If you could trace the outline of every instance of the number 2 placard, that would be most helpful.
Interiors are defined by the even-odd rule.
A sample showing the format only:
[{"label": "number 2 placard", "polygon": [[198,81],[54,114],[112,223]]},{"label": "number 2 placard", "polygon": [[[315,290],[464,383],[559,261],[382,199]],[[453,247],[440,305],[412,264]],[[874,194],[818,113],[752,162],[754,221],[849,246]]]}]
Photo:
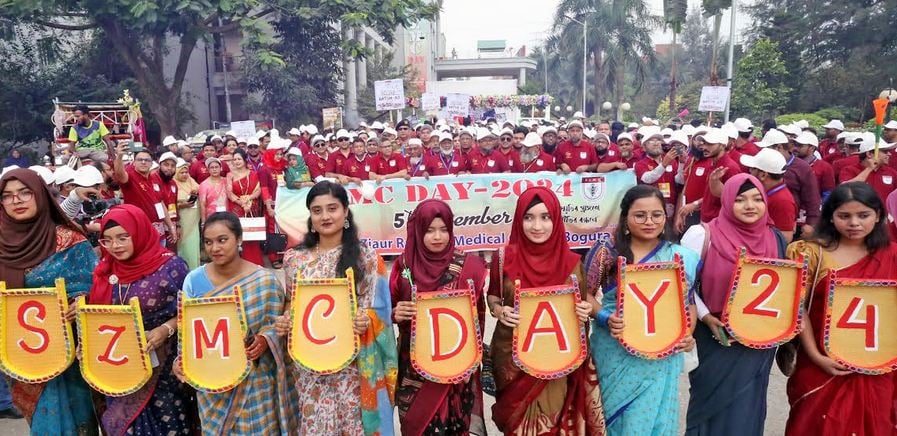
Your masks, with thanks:
[{"label": "number 2 placard", "polygon": [[856,372],[867,374],[883,374],[897,369],[897,335],[893,334],[897,329],[897,281],[840,279],[832,274],[826,307],[826,319],[824,327],[824,341],[826,352],[832,358]]}]

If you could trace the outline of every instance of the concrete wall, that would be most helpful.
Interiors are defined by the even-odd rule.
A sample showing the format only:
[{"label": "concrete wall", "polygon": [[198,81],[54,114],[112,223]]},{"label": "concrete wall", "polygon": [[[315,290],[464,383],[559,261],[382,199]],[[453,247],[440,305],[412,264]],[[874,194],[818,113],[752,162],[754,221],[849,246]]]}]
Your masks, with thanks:
[{"label": "concrete wall", "polygon": [[473,80],[461,80],[427,81],[427,92],[435,93],[441,96],[450,93],[459,93],[471,95],[517,95],[517,79],[478,79]]}]

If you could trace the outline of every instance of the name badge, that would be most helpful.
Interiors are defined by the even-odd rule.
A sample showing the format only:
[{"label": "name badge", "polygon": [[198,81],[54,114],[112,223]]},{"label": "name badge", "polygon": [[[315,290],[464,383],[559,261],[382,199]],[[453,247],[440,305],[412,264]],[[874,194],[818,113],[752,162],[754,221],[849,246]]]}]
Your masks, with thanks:
[{"label": "name badge", "polygon": [[395,167],[396,165],[396,161],[394,160],[390,160],[389,162],[389,166],[391,167]]},{"label": "name badge", "polygon": [[169,204],[168,207],[169,217],[172,219],[176,219],[177,215],[177,209],[176,204]]},{"label": "name badge", "polygon": [[154,191],[159,192],[160,192],[160,188],[158,184],[153,184],[153,187]]},{"label": "name badge", "polygon": [[371,166],[367,165],[364,167],[366,172],[370,172],[370,167]]},{"label": "name badge", "polygon": [[542,159],[538,159],[537,158],[536,163],[538,166],[542,166],[544,165],[544,161]]},{"label": "name badge", "polygon": [[495,165],[495,162],[492,160],[488,160],[487,162],[487,166],[492,167],[496,166]]},{"label": "name badge", "polygon": [[225,206],[218,205],[220,206],[216,206],[216,212],[225,212],[226,210]]},{"label": "name badge", "polygon": [[587,157],[587,152],[580,152],[580,158],[582,159],[586,159]]},{"label": "name badge", "polygon": [[696,176],[700,176],[704,175],[705,172],[705,168],[703,167],[697,167],[695,173]]},{"label": "name badge", "polygon": [[657,184],[658,189],[660,190],[664,198],[671,198],[671,188],[670,183],[664,182],[662,182]]},{"label": "name badge", "polygon": [[893,181],[893,180],[892,176],[882,176],[882,180],[884,184],[891,185]]},{"label": "name badge", "polygon": [[166,209],[162,202],[154,204],[154,206],[159,220],[160,219],[164,219],[166,215],[165,213]]},{"label": "name badge", "polygon": [[672,165],[667,165],[665,169],[666,172],[672,172],[673,170],[673,169]]},{"label": "name badge", "polygon": [[833,154],[838,150],[835,148],[831,148],[828,150],[828,154]]},{"label": "name badge", "polygon": [[285,179],[283,175],[281,174],[279,175],[277,175],[277,184],[279,187],[283,187],[286,186]]},{"label": "name badge", "polygon": [[609,150],[608,153],[608,155],[612,157],[616,155],[616,152],[613,150]]},{"label": "name badge", "polygon": [[418,166],[418,170],[420,171],[424,171],[425,169],[425,165],[422,164]]},{"label": "name badge", "polygon": [[455,168],[459,167],[459,163],[457,162],[452,162],[451,165],[454,169]]}]

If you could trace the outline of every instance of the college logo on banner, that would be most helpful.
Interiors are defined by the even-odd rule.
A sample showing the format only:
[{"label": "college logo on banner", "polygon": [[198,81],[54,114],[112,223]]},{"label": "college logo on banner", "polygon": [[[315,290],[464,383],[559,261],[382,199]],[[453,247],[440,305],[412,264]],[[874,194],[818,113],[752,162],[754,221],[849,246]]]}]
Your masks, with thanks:
[{"label": "college logo on banner", "polygon": [[0,370],[16,380],[27,383],[44,383],[57,376],[67,369],[74,359],[74,350],[71,324],[64,322],[64,315],[68,308],[64,279],[57,279],[53,288],[14,289],[7,290],[4,282],[0,282]]},{"label": "college logo on banner", "polygon": [[746,256],[746,250],[742,248],[738,263],[733,275],[727,303],[721,321],[735,340],[748,347],[760,349],[776,347],[789,341],[800,331],[804,310],[804,298],[806,293],[807,261],[802,257],[795,261],[787,260],[758,258]]},{"label": "college logo on banner", "polygon": [[625,326],[622,334],[618,339],[625,349],[633,355],[647,359],[661,359],[675,353],[676,347],[688,333],[690,325],[690,318],[688,310],[687,288],[681,258],[677,254],[672,262],[662,262],[627,265],[624,257],[618,257],[618,286],[616,315],[624,320]]},{"label": "college logo on banner", "polygon": [[224,392],[232,389],[242,382],[249,373],[251,366],[246,354],[244,339],[248,332],[240,286],[235,286],[235,293],[231,295],[196,298],[179,298],[178,328],[180,364],[187,382],[196,389],[205,392]]},{"label": "college logo on banner", "polygon": [[353,329],[357,306],[353,271],[350,267],[346,272],[346,278],[310,279],[297,278],[295,287],[292,291],[292,305],[291,312],[292,326],[289,336],[288,347],[291,357],[304,368],[318,374],[331,374],[342,370],[354,360],[359,350],[359,340]]},{"label": "college logo on banner", "polygon": [[411,289],[417,312],[411,323],[410,351],[412,364],[415,370],[425,378],[436,383],[451,384],[461,383],[476,371],[482,359],[482,344],[473,282],[469,280],[468,289],[452,290],[423,293],[417,293],[416,286]]},{"label": "college logo on banner", "polygon": [[124,396],[136,392],[149,380],[152,374],[152,366],[149,354],[145,352],[146,340],[138,297],[132,297],[129,301],[129,305],[87,305],[83,295],[76,302],[77,313],[76,317],[81,351],[80,370],[86,382],[95,390],[107,396]]},{"label": "college logo on banner", "polygon": [[865,374],[884,374],[897,369],[897,337],[894,333],[897,329],[897,281],[848,279],[839,279],[832,273],[826,308],[826,318],[824,328],[824,341],[826,352],[830,357],[854,371]]},{"label": "college logo on banner", "polygon": [[580,292],[576,276],[571,276],[574,283],[552,287],[520,289],[519,280],[515,285],[515,309],[520,317],[520,323],[514,331],[513,342],[513,359],[516,365],[529,375],[542,379],[556,379],[567,375],[577,369],[587,357],[587,348],[585,324],[579,321],[575,311],[576,304],[580,302]]}]

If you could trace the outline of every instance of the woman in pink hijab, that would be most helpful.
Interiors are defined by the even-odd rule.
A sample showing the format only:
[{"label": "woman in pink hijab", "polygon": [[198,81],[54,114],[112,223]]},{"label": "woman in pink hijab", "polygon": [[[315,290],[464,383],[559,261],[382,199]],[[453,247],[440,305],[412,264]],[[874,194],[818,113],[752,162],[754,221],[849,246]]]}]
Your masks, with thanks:
[{"label": "woman in pink hijab", "polygon": [[722,207],[719,216],[708,223],[692,226],[683,236],[681,244],[701,254],[703,269],[700,274],[700,286],[696,300],[699,322],[693,335],[697,343],[699,367],[690,373],[690,400],[687,414],[686,435],[724,434],[729,435],[763,435],[766,412],[766,401],[769,373],[775,357],[775,349],[758,350],[746,347],[727,337],[720,316],[725,306],[732,275],[741,249],[746,249],[748,255],[769,258],[785,258],[785,238],[773,227],[767,211],[767,195],[760,181],[748,174],[739,174],[732,177],[725,183],[721,199]]}]

